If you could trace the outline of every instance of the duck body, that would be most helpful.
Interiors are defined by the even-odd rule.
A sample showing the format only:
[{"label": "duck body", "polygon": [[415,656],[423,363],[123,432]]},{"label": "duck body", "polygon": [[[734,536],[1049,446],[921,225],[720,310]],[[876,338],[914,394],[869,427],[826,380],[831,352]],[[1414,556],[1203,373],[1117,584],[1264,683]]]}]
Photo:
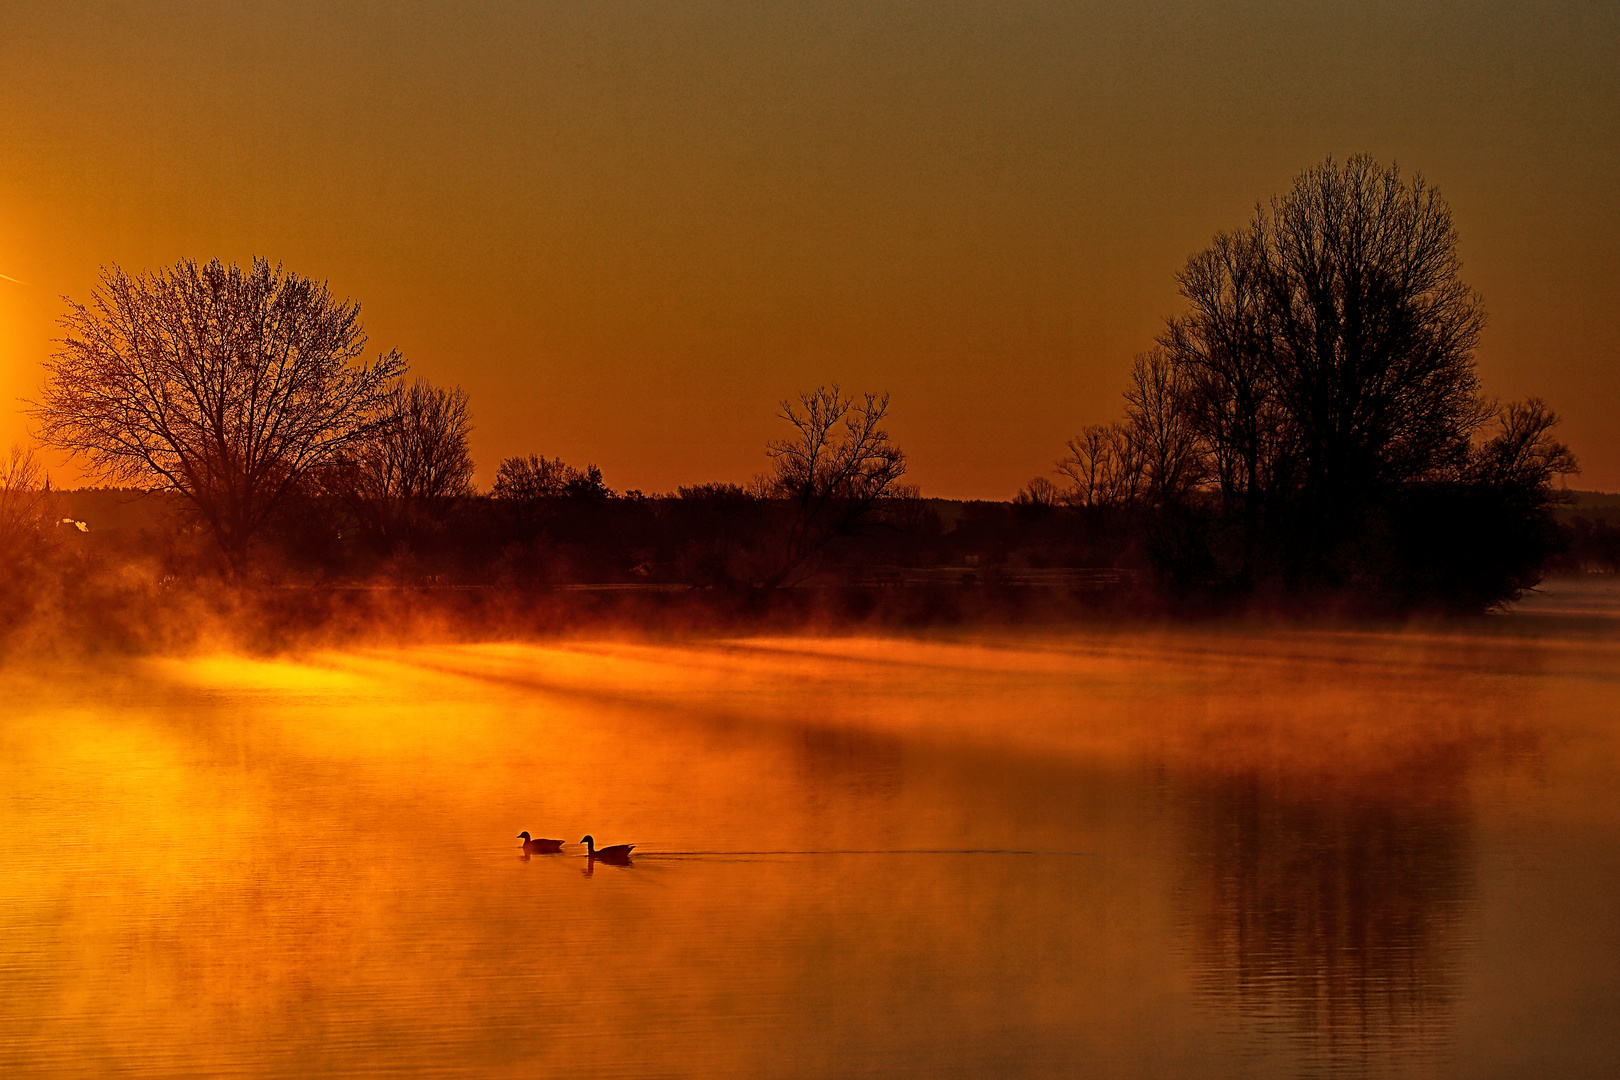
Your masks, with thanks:
[{"label": "duck body", "polygon": [[559,853],[564,842],[559,839],[531,838],[528,832],[524,831],[517,837],[523,841],[522,848],[525,853]]},{"label": "duck body", "polygon": [[593,836],[587,835],[580,841],[587,846],[588,858],[610,862],[621,861],[628,861],[629,856],[635,845],[629,844],[623,844],[600,848],[595,848]]}]

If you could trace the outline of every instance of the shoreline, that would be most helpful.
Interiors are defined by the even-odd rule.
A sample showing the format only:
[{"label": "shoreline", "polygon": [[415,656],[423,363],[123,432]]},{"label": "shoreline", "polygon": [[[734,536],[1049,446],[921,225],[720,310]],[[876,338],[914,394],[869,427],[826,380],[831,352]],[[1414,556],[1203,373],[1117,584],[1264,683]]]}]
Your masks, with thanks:
[{"label": "shoreline", "polygon": [[253,585],[207,589],[187,586],[56,599],[6,628],[0,638],[0,665],[30,659],[198,654],[215,651],[276,655],[318,649],[503,641],[549,641],[628,636],[658,641],[770,634],[797,636],[907,636],[930,633],[1173,629],[1377,632],[1425,630],[1451,635],[1608,637],[1620,630],[1620,578],[1608,574],[1552,579],[1510,607],[1488,613],[1370,610],[1347,596],[1177,599],[1141,586],[1078,589],[1044,584],[807,585],[755,594],[654,584],[527,587],[373,583],[330,585]]}]

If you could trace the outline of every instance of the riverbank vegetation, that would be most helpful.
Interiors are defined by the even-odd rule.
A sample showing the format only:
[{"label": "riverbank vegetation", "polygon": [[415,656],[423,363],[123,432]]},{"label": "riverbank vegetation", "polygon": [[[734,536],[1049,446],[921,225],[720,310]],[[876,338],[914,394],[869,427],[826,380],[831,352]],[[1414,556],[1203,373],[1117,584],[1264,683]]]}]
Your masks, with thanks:
[{"label": "riverbank vegetation", "polygon": [[1616,527],[1605,515],[1570,515],[1561,485],[1578,467],[1542,400],[1498,404],[1479,386],[1473,354],[1485,323],[1481,299],[1462,282],[1450,211],[1432,186],[1360,157],[1307,170],[1242,229],[1219,234],[1177,275],[1184,304],[1131,369],[1120,420],[1082,428],[1053,468],[1006,502],[943,502],[906,483],[907,457],[886,432],[889,396],[821,386],[781,403],[782,437],[763,448],[764,471],[747,483],[697,482],[662,495],[616,490],[598,467],[532,453],[499,462],[490,492],[477,491],[469,442],[475,410],[464,391],[412,379],[397,351],[368,360],[358,306],[279,266],[184,262],[140,276],[111,268],[89,302],[71,304],[33,416],[41,443],[70,453],[110,487],[54,492],[29,451],[14,451],[0,491],[0,620],[13,640],[54,635],[134,646],[200,625],[286,625],[316,632],[398,621],[528,629],[615,618],[672,626],[778,619],[930,621],[1070,617],[1097,610],[1484,611],[1512,600],[1553,569],[1615,570]]}]

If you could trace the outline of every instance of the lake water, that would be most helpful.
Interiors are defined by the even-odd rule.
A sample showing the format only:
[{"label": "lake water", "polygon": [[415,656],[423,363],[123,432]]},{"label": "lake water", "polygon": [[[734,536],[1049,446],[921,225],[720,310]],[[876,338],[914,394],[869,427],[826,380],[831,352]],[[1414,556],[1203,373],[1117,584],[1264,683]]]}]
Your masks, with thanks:
[{"label": "lake water", "polygon": [[[1477,625],[1383,633],[1230,628],[706,641],[479,645],[314,655],[274,662],[227,657],[128,662],[100,671],[12,663],[0,679],[0,1074],[32,1076],[971,1077],[1620,1076],[1620,626],[1612,593],[1589,591],[1538,597],[1525,613]],[[637,844],[629,867],[588,862],[574,840]],[[518,831],[569,841],[562,855],[521,857]]]}]

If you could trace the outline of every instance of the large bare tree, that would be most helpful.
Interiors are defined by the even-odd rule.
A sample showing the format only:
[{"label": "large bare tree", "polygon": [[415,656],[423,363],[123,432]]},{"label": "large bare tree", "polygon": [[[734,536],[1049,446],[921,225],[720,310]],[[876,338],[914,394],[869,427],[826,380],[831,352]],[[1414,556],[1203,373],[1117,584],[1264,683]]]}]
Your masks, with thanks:
[{"label": "large bare tree", "polygon": [[1491,416],[1480,396],[1472,355],[1485,319],[1478,296],[1460,280],[1456,234],[1446,202],[1419,176],[1406,182],[1398,170],[1357,155],[1341,165],[1330,159],[1298,176],[1289,192],[1259,210],[1247,229],[1221,234],[1177,276],[1190,310],[1170,320],[1160,344],[1188,382],[1187,403],[1226,497],[1252,511],[1260,497],[1281,485],[1318,512],[1331,505],[1354,506],[1371,493],[1454,467],[1467,456],[1471,434]]},{"label": "large bare tree", "polygon": [[1409,179],[1362,154],[1341,164],[1330,159],[1296,177],[1289,191],[1259,208],[1245,229],[1220,234],[1177,275],[1188,311],[1169,320],[1159,346],[1182,384],[1181,410],[1197,438],[1206,478],[1218,483],[1226,518],[1241,525],[1244,577],[1249,577],[1255,559],[1281,548],[1293,573],[1318,574],[1363,527],[1369,515],[1406,485],[1455,473],[1469,461],[1471,439],[1492,413],[1481,395],[1472,355],[1485,320],[1479,298],[1461,279],[1456,234],[1446,202],[1419,176]]},{"label": "large bare tree", "polygon": [[255,258],[251,269],[188,260],[136,277],[115,266],[105,270],[87,305],[69,301],[65,337],[49,362],[43,398],[32,411],[44,442],[82,457],[102,479],[177,491],[186,497],[206,521],[233,568],[241,569],[248,548],[274,510],[306,476],[389,421],[390,388],[406,366],[396,352],[360,363],[366,340],[355,301],[335,301],[326,286]]},{"label": "large bare tree", "polygon": [[1371,491],[1417,479],[1465,460],[1473,433],[1492,416],[1481,399],[1473,353],[1485,321],[1480,297],[1461,280],[1457,236],[1447,204],[1421,175],[1405,182],[1396,167],[1384,168],[1360,154],[1340,166],[1330,159],[1296,178],[1294,187],[1255,222],[1263,242],[1267,362],[1279,403],[1298,439],[1305,503],[1317,509],[1336,503],[1356,504]]}]

